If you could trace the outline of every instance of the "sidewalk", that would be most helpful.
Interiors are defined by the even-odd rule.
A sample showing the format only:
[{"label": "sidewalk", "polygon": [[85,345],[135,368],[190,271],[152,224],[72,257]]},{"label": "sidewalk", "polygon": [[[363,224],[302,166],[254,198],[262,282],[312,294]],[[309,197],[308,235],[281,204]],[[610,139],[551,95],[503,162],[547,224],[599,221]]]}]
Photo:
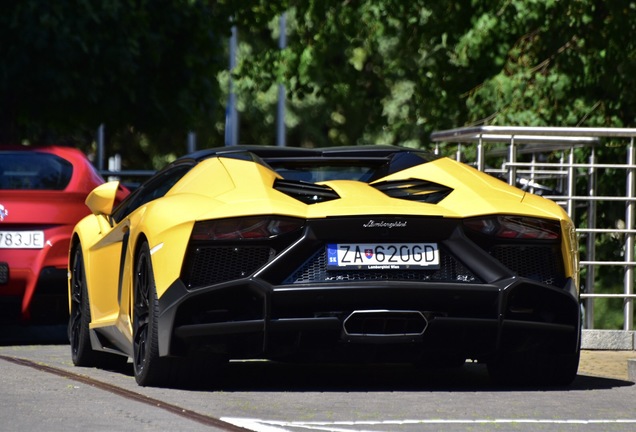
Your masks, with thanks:
[{"label": "sidewalk", "polygon": [[618,351],[596,350],[582,350],[581,355],[578,372],[579,375],[585,375],[602,377],[622,380],[627,381],[633,381],[636,377],[630,375],[628,371],[628,360],[632,359],[636,360],[636,351]]}]

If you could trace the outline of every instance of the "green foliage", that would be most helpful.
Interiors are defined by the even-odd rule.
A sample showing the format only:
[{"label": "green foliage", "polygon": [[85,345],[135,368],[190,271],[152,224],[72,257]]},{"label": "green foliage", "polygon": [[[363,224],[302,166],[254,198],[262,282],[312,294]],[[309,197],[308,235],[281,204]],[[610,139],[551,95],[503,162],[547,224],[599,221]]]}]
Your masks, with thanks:
[{"label": "green foliage", "polygon": [[[272,144],[275,140],[275,108],[278,83],[286,86],[288,145],[338,145],[364,142],[427,146],[431,131],[471,124],[626,126],[633,124],[636,111],[636,95],[628,90],[636,84],[636,44],[630,36],[636,28],[635,2],[531,0],[453,0],[444,2],[388,0],[217,0],[169,0],[153,1],[111,0],[97,3],[83,0],[41,2],[26,0],[0,5],[0,127],[2,141],[60,139],[80,144],[90,140],[98,124],[105,123],[115,150],[125,152],[131,148],[117,142],[151,140],[147,152],[170,153],[176,144],[181,148],[188,130],[197,131],[199,146],[222,145],[225,123],[225,103],[229,86],[227,43],[231,24],[236,24],[240,37],[239,62],[231,77],[239,100],[241,142]],[[287,48],[278,48],[278,16],[287,13]],[[150,158],[134,157],[132,165]]]},{"label": "green foliage", "polygon": [[460,0],[446,2],[382,0],[354,1],[318,0],[287,3],[288,23],[288,47],[281,51],[277,45],[277,16],[271,2],[257,1],[260,19],[240,23],[242,52],[235,78],[238,82],[247,81],[249,86],[239,84],[239,99],[249,101],[250,107],[242,113],[241,141],[246,142],[274,142],[273,116],[275,98],[255,95],[274,95],[270,87],[282,81],[287,91],[289,145],[336,145],[369,142],[427,146],[431,131],[472,124],[624,126],[633,123],[636,110],[636,98],[619,90],[635,83],[635,45],[628,31],[636,26],[634,3],[622,4],[589,0],[573,2],[504,0],[493,2]]},{"label": "green foliage", "polygon": [[[251,91],[267,92],[273,82],[283,82],[288,93],[288,132],[291,145],[339,145],[366,142],[396,143],[413,140],[418,144],[423,141],[431,130],[427,130],[430,107],[435,106],[429,101],[423,104],[423,96],[439,90],[432,85],[430,67],[435,65],[422,37],[441,40],[431,49],[440,51],[435,55],[443,59],[440,47],[448,37],[428,33],[439,26],[432,21],[432,12],[424,1],[343,2],[331,1],[290,2],[288,13],[288,47],[281,51],[271,40],[263,42],[262,33],[248,24],[242,28],[241,43],[253,47],[251,57],[242,57],[236,77],[239,82],[246,79],[252,83]],[[250,142],[264,135],[242,127],[241,141]],[[244,93],[239,93],[239,99],[259,100]],[[305,119],[301,124],[294,123],[293,118]],[[273,127],[267,133],[272,141]],[[273,109],[269,104],[262,111]],[[273,31],[270,37],[278,37]],[[274,15],[271,22],[278,20]]]},{"label": "green foliage", "polygon": [[[23,0],[19,2],[3,2],[0,8],[0,126],[2,142],[29,141],[33,142],[66,141],[80,144],[103,123],[116,135],[126,131],[158,137],[180,134],[184,142],[186,131],[207,121],[216,108],[220,91],[215,76],[226,65],[222,46],[229,27],[227,16],[218,16],[217,8],[204,2],[185,0],[144,1],[116,0],[97,2],[82,0],[44,2],[33,0]],[[156,150],[167,151],[172,144],[156,140]]]},{"label": "green foliage", "polygon": [[632,94],[621,93],[620,88],[633,85],[636,75],[627,75],[624,71],[633,72],[635,64],[631,55],[636,47],[628,29],[635,29],[635,3],[588,1],[566,2],[522,1],[504,1],[499,8],[488,9],[455,48],[455,63],[464,68],[480,66],[484,61],[497,67],[498,71],[470,90],[467,102],[470,112],[469,122],[497,124],[572,126],[619,126],[634,122],[636,100]]}]

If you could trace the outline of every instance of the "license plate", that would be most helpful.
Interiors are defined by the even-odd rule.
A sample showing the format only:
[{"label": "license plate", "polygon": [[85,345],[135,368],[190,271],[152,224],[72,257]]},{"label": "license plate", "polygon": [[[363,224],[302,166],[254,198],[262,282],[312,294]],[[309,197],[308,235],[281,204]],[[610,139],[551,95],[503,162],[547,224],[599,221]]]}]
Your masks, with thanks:
[{"label": "license plate", "polygon": [[44,246],[44,231],[0,231],[0,249],[42,249]]},{"label": "license plate", "polygon": [[436,243],[344,243],[340,244],[327,244],[327,269],[391,270],[396,269],[439,269],[439,251]]}]

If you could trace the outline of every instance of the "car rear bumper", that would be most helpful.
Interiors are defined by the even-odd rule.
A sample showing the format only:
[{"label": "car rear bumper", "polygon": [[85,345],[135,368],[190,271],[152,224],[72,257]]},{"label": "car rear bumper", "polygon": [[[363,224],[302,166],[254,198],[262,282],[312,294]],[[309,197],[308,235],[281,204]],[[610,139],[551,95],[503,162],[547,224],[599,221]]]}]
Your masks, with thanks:
[{"label": "car rear bumper", "polygon": [[0,322],[7,322],[11,323],[19,321],[40,322],[60,322],[67,319],[68,309],[67,268],[47,267],[42,268],[40,272],[36,274],[29,268],[14,268],[7,264],[6,271],[7,277],[4,283],[0,283]]},{"label": "car rear bumper", "polygon": [[[3,249],[2,253],[6,253],[6,259],[2,259],[0,263],[0,310],[6,321],[31,321],[35,316],[42,317],[56,316],[55,320],[59,321],[60,311],[60,306],[64,304],[64,310],[68,309],[68,302],[61,303],[59,299],[68,298],[67,287],[69,233],[72,227],[63,225],[43,231],[47,243],[43,249]],[[37,303],[34,310],[33,302]]]},{"label": "car rear bumper", "polygon": [[578,350],[580,334],[580,311],[575,287],[569,282],[564,290],[523,278],[512,278],[491,284],[434,283],[387,281],[281,285],[273,286],[256,277],[189,291],[179,280],[160,298],[159,341],[161,355],[190,355],[195,352],[225,355],[231,358],[276,358],[288,356],[326,360],[348,358],[357,354],[366,359],[372,354],[374,358],[400,361],[421,359],[434,354],[445,354],[476,359],[486,359],[501,350],[521,352],[539,347],[557,353],[570,353]]}]

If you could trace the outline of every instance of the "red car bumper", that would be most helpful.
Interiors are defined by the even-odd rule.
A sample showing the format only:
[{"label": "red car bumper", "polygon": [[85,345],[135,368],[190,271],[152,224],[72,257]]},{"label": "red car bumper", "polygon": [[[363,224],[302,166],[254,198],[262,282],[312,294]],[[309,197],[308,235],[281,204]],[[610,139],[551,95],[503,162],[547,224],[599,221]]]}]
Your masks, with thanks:
[{"label": "red car bumper", "polygon": [[60,307],[67,308],[66,302],[59,302],[67,297],[66,277],[69,241],[72,226],[59,226],[45,230],[45,246],[41,249],[0,249],[0,305],[2,321],[13,321],[17,319],[23,321],[31,321],[34,303],[38,303],[39,315],[61,315]]}]

